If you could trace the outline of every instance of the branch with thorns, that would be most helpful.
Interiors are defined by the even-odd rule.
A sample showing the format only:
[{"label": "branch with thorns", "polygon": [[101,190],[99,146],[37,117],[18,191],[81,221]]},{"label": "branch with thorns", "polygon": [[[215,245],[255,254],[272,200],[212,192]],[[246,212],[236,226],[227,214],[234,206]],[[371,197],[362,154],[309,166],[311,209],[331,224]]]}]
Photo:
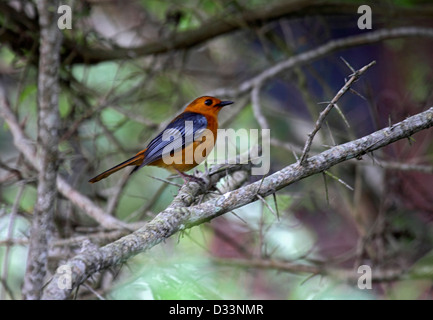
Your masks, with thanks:
[{"label": "branch with thorns", "polygon": [[433,126],[433,106],[430,109],[364,137],[332,148],[312,157],[301,167],[296,163],[284,168],[261,180],[228,192],[196,205],[190,206],[185,206],[185,201],[192,205],[200,187],[198,183],[194,182],[184,185],[171,205],[143,227],[133,233],[103,247],[84,252],[67,262],[72,271],[72,287],[68,289],[60,289],[57,284],[60,274],[55,274],[44,291],[43,299],[66,299],[72,292],[76,288],[94,273],[122,263],[137,254],[146,251],[178,232],[209,221],[225,213],[260,199],[258,195],[263,198],[285,187],[309,176],[320,173],[341,162],[356,158],[380,148],[398,140],[407,138],[415,133]]},{"label": "branch with thorns", "polygon": [[333,107],[337,105],[338,100],[350,89],[351,85],[357,81],[360,77],[362,75],[372,66],[377,62],[373,61],[367,65],[356,71],[346,62],[346,63],[353,72],[350,76],[349,80],[345,84],[337,93],[324,110],[320,113],[319,117],[316,122],[313,130],[308,134],[308,138],[304,146],[302,154],[300,158],[299,163],[301,166],[304,165],[311,147],[314,138],[316,134],[320,129],[326,117],[332,109]]}]

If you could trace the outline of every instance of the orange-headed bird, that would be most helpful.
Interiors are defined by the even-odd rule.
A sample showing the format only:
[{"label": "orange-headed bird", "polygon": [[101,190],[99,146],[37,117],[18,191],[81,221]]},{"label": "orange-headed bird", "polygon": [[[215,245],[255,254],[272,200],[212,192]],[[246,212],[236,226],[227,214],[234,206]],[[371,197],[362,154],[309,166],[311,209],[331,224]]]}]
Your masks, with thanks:
[{"label": "orange-headed bird", "polygon": [[[133,157],[121,163],[89,180],[90,183],[94,183],[109,176],[115,172],[128,166],[135,166],[131,173],[147,165],[162,167],[174,172],[178,173],[184,178],[189,176],[183,173],[193,168],[203,161],[208,154],[203,155],[200,159],[193,157],[192,161],[185,161],[187,154],[194,154],[195,149],[200,145],[201,149],[209,152],[214,146],[217,138],[218,120],[218,112],[225,106],[232,104],[232,101],[222,101],[216,98],[208,96],[204,96],[196,99],[188,105],[184,111],[170,122],[167,127],[152,140],[145,149],[139,152]],[[202,136],[206,128],[214,135],[206,136],[203,142]],[[173,161],[170,165],[163,161],[164,156],[170,156]],[[170,144],[178,147],[171,149],[166,147]],[[166,138],[171,135],[171,140]],[[166,136],[163,136],[165,131]]]}]

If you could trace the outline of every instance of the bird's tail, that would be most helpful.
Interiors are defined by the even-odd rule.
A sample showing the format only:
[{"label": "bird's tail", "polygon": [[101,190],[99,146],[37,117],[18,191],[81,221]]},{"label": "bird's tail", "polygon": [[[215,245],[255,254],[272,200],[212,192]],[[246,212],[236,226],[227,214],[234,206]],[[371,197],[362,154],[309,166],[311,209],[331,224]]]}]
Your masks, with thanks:
[{"label": "bird's tail", "polygon": [[90,183],[94,183],[99,181],[122,169],[128,166],[133,166],[131,165],[140,166],[143,161],[145,157],[145,153],[146,149],[145,149],[136,154],[135,156],[113,167],[109,169],[89,180]]}]

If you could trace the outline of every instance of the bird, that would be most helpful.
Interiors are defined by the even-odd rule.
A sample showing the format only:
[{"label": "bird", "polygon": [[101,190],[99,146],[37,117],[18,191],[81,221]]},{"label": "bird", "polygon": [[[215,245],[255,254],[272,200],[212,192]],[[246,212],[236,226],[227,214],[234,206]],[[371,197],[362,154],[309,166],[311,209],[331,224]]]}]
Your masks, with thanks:
[{"label": "bird", "polygon": [[[129,159],[101,173],[89,180],[90,183],[95,183],[128,166],[135,166],[130,174],[145,166],[155,166],[167,169],[173,173],[177,173],[187,182],[195,177],[184,173],[195,167],[205,159],[213,148],[216,142],[218,125],[218,115],[221,109],[226,106],[235,103],[232,101],[224,101],[214,97],[208,96],[203,96],[197,98],[187,105],[184,111],[172,120],[163,131],[150,141],[146,148],[140,151],[135,155]],[[198,147],[202,154],[198,157],[188,158],[191,154],[194,156]],[[170,157],[170,161],[166,160]]]}]

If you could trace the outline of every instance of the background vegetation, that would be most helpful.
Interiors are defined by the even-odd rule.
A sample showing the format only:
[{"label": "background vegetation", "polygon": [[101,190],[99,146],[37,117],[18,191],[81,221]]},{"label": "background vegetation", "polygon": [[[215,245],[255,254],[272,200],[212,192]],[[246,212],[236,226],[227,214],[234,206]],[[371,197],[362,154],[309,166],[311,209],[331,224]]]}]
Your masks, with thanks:
[{"label": "background vegetation", "polygon": [[[57,194],[52,221],[46,231],[48,237],[45,284],[59,265],[90,248],[103,246],[127,234],[131,230],[107,228],[91,215],[89,207],[72,199],[75,191],[87,198],[106,215],[137,227],[150,220],[172,203],[183,181],[158,168],[146,167],[135,174],[120,172],[92,186],[88,179],[135,154],[190,101],[209,93],[237,103],[222,110],[220,117],[221,128],[271,128],[271,174],[296,162],[320,112],[342,87],[352,72],[345,61],[357,70],[374,60],[376,64],[367,71],[338,102],[339,112],[332,110],[315,138],[310,155],[361,137],[428,109],[433,105],[433,6],[427,1],[324,1],[242,0],[140,1],[89,0],[67,2],[72,8],[72,29],[64,31],[60,54],[58,105],[59,119],[57,172],[74,190]],[[430,128],[368,154],[297,182],[265,198],[246,205],[212,220],[176,234],[154,248],[91,276],[73,294],[78,299],[424,299],[432,297],[433,146]],[[31,236],[30,231],[38,196],[38,172],[17,145],[9,122],[0,118],[0,299],[21,299]],[[38,73],[40,28],[36,1],[2,1],[0,5],[0,81],[11,110],[24,132],[38,149]],[[260,108],[254,105],[251,92],[256,86],[245,87],[255,77],[292,58],[296,59],[306,51],[312,55],[260,82],[259,90]],[[369,265],[375,273],[372,290],[359,290],[355,271],[361,265]],[[358,28],[358,6],[369,3],[373,14],[373,30]],[[320,50],[339,39],[347,39],[341,45],[322,54]],[[376,40],[370,37],[381,30],[395,30]],[[249,184],[263,177],[250,176],[242,184]],[[231,179],[223,179],[217,186],[222,190]],[[236,143],[241,152],[248,149]],[[216,196],[214,189],[207,197]]]}]

